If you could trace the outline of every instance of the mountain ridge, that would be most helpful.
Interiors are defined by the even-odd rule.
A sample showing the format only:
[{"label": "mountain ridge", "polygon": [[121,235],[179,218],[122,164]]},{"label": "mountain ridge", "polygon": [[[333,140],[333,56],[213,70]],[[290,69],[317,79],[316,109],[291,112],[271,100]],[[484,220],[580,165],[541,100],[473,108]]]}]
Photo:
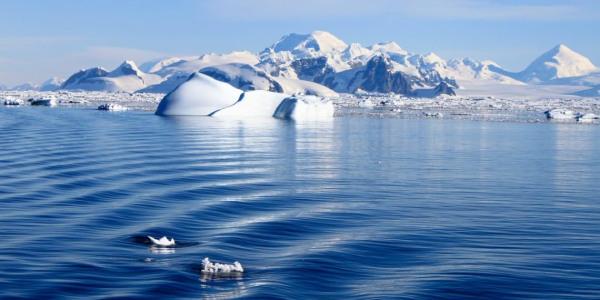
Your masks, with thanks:
[{"label": "mountain ridge", "polygon": [[[394,41],[380,42],[366,47],[356,43],[347,43],[327,31],[314,31],[307,34],[292,33],[285,35],[270,46],[256,54],[246,51],[238,51],[222,54],[209,53],[197,56],[169,57],[148,61],[139,66],[133,61],[127,60],[110,72],[100,67],[85,69],[73,74],[60,85],[60,89],[100,90],[111,91],[167,93],[188,79],[189,75],[206,68],[229,65],[226,74],[242,74],[233,81],[239,85],[248,80],[256,80],[256,72],[264,72],[271,82],[270,89],[279,82],[298,84],[302,82],[311,82],[343,93],[364,92],[391,93],[410,95],[416,90],[436,90],[450,94],[463,83],[481,81],[511,85],[544,84],[558,84],[595,86],[597,67],[586,57],[572,50],[563,44],[559,44],[539,56],[520,72],[507,71],[495,62],[488,60],[481,61],[468,58],[447,60],[432,52],[421,54],[410,53]],[[368,73],[366,66],[376,57],[386,57],[377,72],[371,73],[367,83],[361,88],[351,88],[359,80],[353,77],[357,73],[366,74],[377,69],[372,65]],[[39,89],[39,85],[26,87]],[[388,83],[378,85],[378,80]],[[224,75],[215,71],[214,76]],[[250,72],[249,65],[254,71]]]}]

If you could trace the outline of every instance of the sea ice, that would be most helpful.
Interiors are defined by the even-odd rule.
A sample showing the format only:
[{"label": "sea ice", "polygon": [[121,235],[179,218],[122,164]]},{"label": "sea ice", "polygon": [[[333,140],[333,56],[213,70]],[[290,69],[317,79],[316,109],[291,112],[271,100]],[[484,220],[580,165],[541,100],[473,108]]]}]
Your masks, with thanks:
[{"label": "sea ice", "polygon": [[362,108],[371,108],[376,106],[376,104],[372,101],[369,99],[363,99],[365,100],[361,100],[358,102],[358,106]]},{"label": "sea ice", "polygon": [[443,118],[443,113],[437,112],[423,112],[423,116],[431,118]]},{"label": "sea ice", "polygon": [[3,102],[4,105],[11,106],[16,106],[23,105],[24,103],[22,100],[14,98],[10,97],[12,98],[5,98]]},{"label": "sea ice", "polygon": [[36,106],[48,106],[52,107],[57,105],[57,101],[56,98],[52,97],[49,97],[47,98],[34,99],[31,101],[31,105]]},{"label": "sea ice", "polygon": [[552,109],[544,112],[544,113],[548,119],[561,120],[575,120],[577,116],[573,111],[566,109],[562,109],[558,108],[560,109]]},{"label": "sea ice", "polygon": [[124,111],[128,109],[128,108],[119,104],[115,103],[109,103],[105,104],[101,104],[97,109],[99,110],[108,111]]},{"label": "sea ice", "polygon": [[579,114],[577,117],[577,121],[580,123],[592,123],[597,120],[600,119],[600,116],[597,115],[592,113],[586,113],[584,114]]}]

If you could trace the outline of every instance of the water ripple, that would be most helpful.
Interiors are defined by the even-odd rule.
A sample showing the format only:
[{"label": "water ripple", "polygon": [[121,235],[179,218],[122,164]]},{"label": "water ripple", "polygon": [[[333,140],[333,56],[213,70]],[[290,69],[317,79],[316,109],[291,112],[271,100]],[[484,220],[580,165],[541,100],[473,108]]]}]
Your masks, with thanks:
[{"label": "water ripple", "polygon": [[[598,202],[600,166],[600,134],[596,128],[555,124],[521,124],[360,118],[348,116],[331,123],[294,123],[275,120],[230,122],[208,118],[161,118],[148,113],[131,112],[112,114],[89,110],[26,108],[0,109],[0,148],[4,150],[0,162],[0,230],[3,242],[0,246],[0,298],[189,298],[222,299],[240,298],[483,299],[596,299],[600,291],[600,206]],[[224,262],[241,261],[247,272],[237,276],[212,276],[200,274],[200,261],[205,257]],[[178,247],[164,251],[148,246],[146,235],[176,237]]]}]

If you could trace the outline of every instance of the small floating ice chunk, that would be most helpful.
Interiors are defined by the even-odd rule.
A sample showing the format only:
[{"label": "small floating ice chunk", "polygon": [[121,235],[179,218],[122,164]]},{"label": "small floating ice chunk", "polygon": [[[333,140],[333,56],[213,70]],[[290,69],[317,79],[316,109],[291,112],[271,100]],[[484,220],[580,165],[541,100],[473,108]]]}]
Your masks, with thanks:
[{"label": "small floating ice chunk", "polygon": [[175,245],[175,241],[174,238],[172,238],[170,239],[165,236],[159,239],[157,239],[151,236],[147,236],[154,245],[164,247],[168,247],[173,246]]},{"label": "small floating ice chunk", "polygon": [[202,265],[203,267],[201,271],[203,273],[209,273],[213,274],[224,273],[230,273],[237,272],[241,273],[245,271],[242,266],[237,260],[232,264],[228,264],[213,262],[207,257],[202,260]]},{"label": "small floating ice chunk", "polygon": [[433,118],[443,118],[444,115],[440,112],[423,112],[423,116]]},{"label": "small floating ice chunk", "polygon": [[5,98],[3,102],[4,105],[9,106],[16,106],[23,105],[24,103],[22,100],[14,98]]},{"label": "small floating ice chunk", "polygon": [[578,122],[581,123],[591,123],[595,121],[596,120],[600,119],[600,116],[597,115],[592,113],[587,113],[583,114],[578,114],[577,119]]},{"label": "small floating ice chunk", "polygon": [[102,104],[97,108],[98,110],[107,111],[124,111],[128,109],[127,107],[120,105],[116,103],[105,103],[107,104]]},{"label": "small floating ice chunk", "polygon": [[547,119],[562,120],[575,120],[577,116],[573,111],[565,109],[550,109],[552,110],[545,111],[544,114],[546,115]]},{"label": "small floating ice chunk", "polygon": [[35,99],[31,100],[31,105],[36,106],[47,106],[52,107],[57,105],[57,101],[56,98],[52,97],[48,97],[50,98],[43,98]]}]

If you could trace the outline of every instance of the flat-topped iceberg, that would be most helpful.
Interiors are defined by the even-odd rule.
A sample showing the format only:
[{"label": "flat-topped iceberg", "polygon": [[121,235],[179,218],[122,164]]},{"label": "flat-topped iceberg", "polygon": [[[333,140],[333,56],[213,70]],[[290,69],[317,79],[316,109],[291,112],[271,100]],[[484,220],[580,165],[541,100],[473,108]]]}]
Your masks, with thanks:
[{"label": "flat-topped iceberg", "polygon": [[201,73],[194,73],[189,79],[163,98],[156,109],[156,115],[173,116],[207,116],[229,118],[242,118],[273,117],[283,119],[308,120],[332,118],[334,114],[334,107],[332,102],[324,98],[313,96],[303,95],[291,96],[286,94],[259,90],[253,90],[244,92],[224,82],[219,81]]},{"label": "flat-topped iceberg", "polygon": [[242,91],[226,83],[222,82],[200,73],[196,72],[190,76],[188,80],[180,85],[173,91],[166,95],[159,104],[155,113],[158,115],[171,116],[206,116],[220,109],[231,105],[239,99]]}]

